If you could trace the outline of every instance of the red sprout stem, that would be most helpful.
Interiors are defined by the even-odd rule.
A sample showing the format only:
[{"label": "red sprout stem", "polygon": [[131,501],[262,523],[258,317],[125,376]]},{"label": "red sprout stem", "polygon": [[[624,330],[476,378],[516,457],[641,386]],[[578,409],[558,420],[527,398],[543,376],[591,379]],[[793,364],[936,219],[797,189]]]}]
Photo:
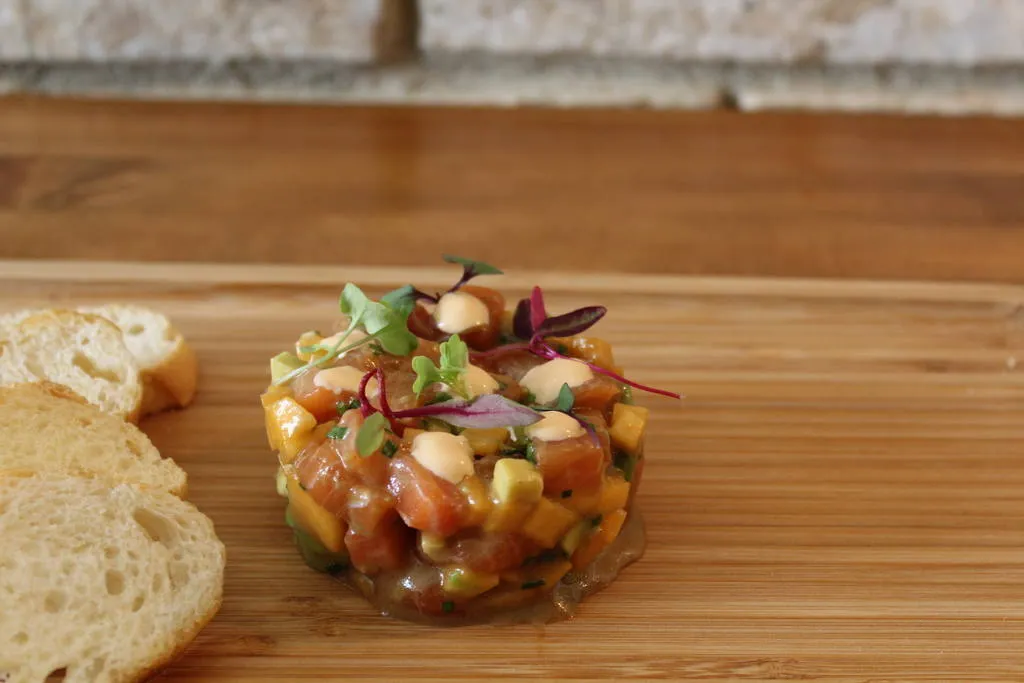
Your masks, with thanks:
[{"label": "red sprout stem", "polygon": [[370,370],[362,376],[358,389],[358,397],[360,401],[360,411],[361,415],[364,419],[370,416],[376,410],[371,404],[367,395],[366,390],[369,380],[375,376],[377,370]]},{"label": "red sprout stem", "polygon": [[595,372],[612,378],[619,382],[640,390],[677,399],[681,398],[680,394],[641,384],[628,379],[616,373],[596,365],[588,361],[561,354],[546,344],[542,338],[536,336],[530,341],[529,349],[536,354],[549,359],[560,358],[565,358],[582,362]]}]

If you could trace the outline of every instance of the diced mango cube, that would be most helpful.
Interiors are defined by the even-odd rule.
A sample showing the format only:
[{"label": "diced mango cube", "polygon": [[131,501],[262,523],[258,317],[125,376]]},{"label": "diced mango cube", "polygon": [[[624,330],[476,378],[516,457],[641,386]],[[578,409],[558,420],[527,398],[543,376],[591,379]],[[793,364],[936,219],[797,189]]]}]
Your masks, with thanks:
[{"label": "diced mango cube", "polygon": [[316,345],[324,339],[317,331],[308,331],[301,334],[296,343],[296,356],[304,362],[308,362],[317,356],[321,357],[326,354],[322,352],[316,352],[312,353],[301,351],[302,347]]},{"label": "diced mango cube", "polygon": [[587,567],[601,552],[611,544],[622,530],[627,514],[625,510],[618,510],[614,512],[603,516],[596,530],[573,552],[572,559],[573,570],[580,571]]},{"label": "diced mango cube", "polygon": [[466,499],[470,511],[465,520],[465,526],[471,527],[483,525],[491,511],[493,504],[486,484],[478,476],[471,476],[463,480],[457,487]]},{"label": "diced mango cube", "polygon": [[279,449],[283,446],[286,440],[300,434],[311,432],[317,425],[316,418],[292,397],[287,396],[279,399],[265,408],[265,412],[268,440],[272,448]]},{"label": "diced mango cube", "polygon": [[483,455],[492,455],[498,452],[501,447],[509,438],[508,428],[468,428],[463,430],[461,435],[467,438],[471,447],[476,454]]},{"label": "diced mango cube", "polygon": [[621,374],[621,369],[615,363],[611,344],[599,337],[574,336],[563,338],[550,338],[548,343],[564,345],[568,351],[568,355],[584,360],[604,369]]},{"label": "diced mango cube", "polygon": [[335,425],[332,421],[319,425],[310,432],[302,432],[284,440],[280,448],[279,455],[279,459],[282,464],[289,464],[293,462],[298,453],[311,443],[321,442],[325,439],[327,434]]},{"label": "diced mango cube", "polygon": [[591,515],[596,514],[597,510],[601,503],[603,493],[603,489],[596,489],[592,491],[573,491],[568,497],[561,499],[561,504],[581,515]]},{"label": "diced mango cube", "polygon": [[600,500],[595,511],[601,514],[608,514],[617,510],[625,507],[628,501],[631,485],[624,478],[616,476],[606,479],[601,490]]},{"label": "diced mango cube", "polygon": [[476,572],[464,567],[453,567],[442,571],[442,590],[449,595],[464,598],[472,598],[497,586],[500,581],[500,575]]},{"label": "diced mango cube", "polygon": [[561,538],[578,520],[576,513],[546,498],[541,498],[532,512],[523,524],[520,533],[536,542],[544,548],[553,548]]},{"label": "diced mango cube", "polygon": [[649,409],[639,406],[617,403],[614,407],[609,433],[613,446],[622,450],[631,455],[635,455],[640,452],[649,416]]},{"label": "diced mango cube", "polygon": [[497,461],[494,468],[492,483],[492,492],[498,504],[507,504],[519,502],[533,504],[541,499],[544,486],[543,476],[535,465],[526,460],[514,458],[502,458]]},{"label": "diced mango cube", "polygon": [[519,502],[503,503],[494,505],[484,524],[485,531],[495,533],[516,531],[533,510],[535,504]]},{"label": "diced mango cube", "polygon": [[297,479],[289,477],[287,487],[291,517],[299,528],[312,536],[329,551],[337,553],[344,549],[345,524],[321,506],[302,488]]}]

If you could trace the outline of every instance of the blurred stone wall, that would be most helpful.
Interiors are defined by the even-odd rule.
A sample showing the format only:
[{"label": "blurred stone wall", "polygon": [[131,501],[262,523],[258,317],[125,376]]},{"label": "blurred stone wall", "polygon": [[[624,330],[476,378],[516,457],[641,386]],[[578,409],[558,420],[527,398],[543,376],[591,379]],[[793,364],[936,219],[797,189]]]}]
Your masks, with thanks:
[{"label": "blurred stone wall", "polygon": [[558,105],[636,105],[670,107],[809,108],[1016,114],[1024,112],[1024,0],[173,0],[0,0],[0,90],[207,98]]}]

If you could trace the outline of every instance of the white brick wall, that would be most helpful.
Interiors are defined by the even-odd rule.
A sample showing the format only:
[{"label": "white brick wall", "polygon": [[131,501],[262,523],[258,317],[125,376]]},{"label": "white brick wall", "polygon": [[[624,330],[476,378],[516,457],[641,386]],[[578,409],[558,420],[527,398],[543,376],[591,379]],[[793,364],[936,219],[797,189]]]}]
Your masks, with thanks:
[{"label": "white brick wall", "polygon": [[778,63],[879,64],[894,63],[973,65],[1024,61],[1024,0],[422,0],[421,44],[425,50],[443,52],[479,51],[488,53],[542,55],[569,53],[575,54],[694,61]]}]

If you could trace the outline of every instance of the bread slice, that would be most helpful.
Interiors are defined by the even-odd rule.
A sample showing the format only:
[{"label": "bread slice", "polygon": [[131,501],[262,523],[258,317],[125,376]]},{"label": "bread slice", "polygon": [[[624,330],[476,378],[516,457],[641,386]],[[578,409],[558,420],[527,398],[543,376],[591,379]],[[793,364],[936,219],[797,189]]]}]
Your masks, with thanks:
[{"label": "bread slice", "polygon": [[162,314],[142,306],[123,304],[111,304],[95,307],[80,307],[78,311],[104,317],[118,326],[121,330],[126,344],[141,369],[144,381],[143,414],[149,414],[173,407],[184,407],[190,404],[195,395],[197,380],[197,360],[194,352],[168,318]]},{"label": "bread slice", "polygon": [[12,683],[43,683],[53,672],[61,672],[65,683],[127,683],[144,680],[179,656],[220,607],[226,554],[210,520],[190,504],[164,492],[142,490],[127,484],[111,488],[101,481],[81,478],[16,477],[0,477],[0,656],[0,679]]},{"label": "bread slice", "polygon": [[29,471],[53,475],[86,476],[104,479],[111,484],[132,483],[144,488],[164,490],[182,498],[186,493],[187,474],[171,460],[163,458],[144,433],[136,427],[89,404],[64,386],[44,382],[0,388],[0,470]]},{"label": "bread slice", "polygon": [[[144,386],[141,414],[146,415],[175,407],[186,407],[194,398],[197,382],[197,360],[193,350],[166,316],[146,307],[132,304],[108,304],[99,306],[85,306],[74,309],[80,313],[100,316],[114,323],[121,331],[124,342],[140,369]],[[5,329],[10,329],[30,317],[47,311],[38,309],[19,311],[0,316],[0,338]]]},{"label": "bread slice", "polygon": [[49,381],[65,385],[104,411],[135,422],[140,414],[143,388],[139,369],[134,358],[126,346],[118,327],[103,317],[56,309],[33,313],[15,324],[0,325],[0,386],[26,382]]}]

